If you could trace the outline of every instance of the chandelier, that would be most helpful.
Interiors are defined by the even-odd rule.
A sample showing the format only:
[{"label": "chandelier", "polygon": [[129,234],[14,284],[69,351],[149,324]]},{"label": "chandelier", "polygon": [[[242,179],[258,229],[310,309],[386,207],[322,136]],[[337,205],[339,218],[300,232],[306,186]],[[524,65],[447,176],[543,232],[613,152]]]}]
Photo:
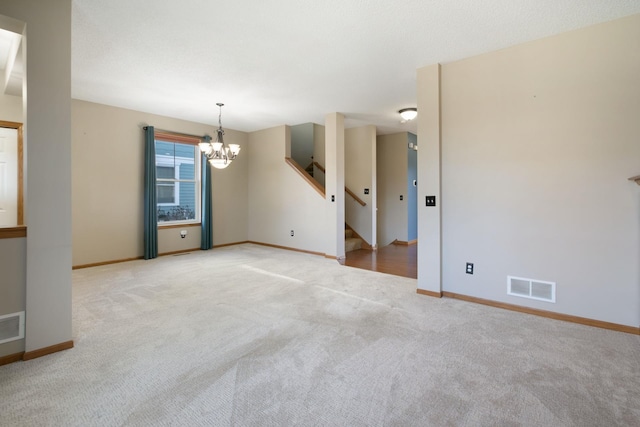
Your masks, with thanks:
[{"label": "chandelier", "polygon": [[236,159],[241,147],[237,144],[225,144],[223,139],[224,131],[221,125],[221,109],[224,104],[220,103],[215,104],[219,107],[219,127],[216,132],[216,141],[212,143],[210,138],[206,137],[205,142],[201,142],[199,145],[200,150],[202,151],[209,161],[212,166],[218,169],[225,169],[232,161]]}]

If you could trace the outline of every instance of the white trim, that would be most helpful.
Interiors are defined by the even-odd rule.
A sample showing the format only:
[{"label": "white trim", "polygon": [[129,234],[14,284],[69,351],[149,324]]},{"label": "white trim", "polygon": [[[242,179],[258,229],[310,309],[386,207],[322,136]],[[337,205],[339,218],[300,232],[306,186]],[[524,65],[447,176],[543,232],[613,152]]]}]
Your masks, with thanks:
[{"label": "white trim", "polygon": [[[184,157],[172,155],[156,154],[156,167],[174,167],[174,179],[162,178],[156,178],[156,184],[164,182],[174,184],[174,199],[173,203],[156,203],[157,207],[175,207],[180,206],[180,183],[187,183],[194,184],[194,205],[193,210],[195,215],[194,219],[175,221],[158,221],[158,226],[173,225],[183,225],[196,224],[201,222],[201,191],[202,187],[201,178],[201,164],[200,151],[197,145],[155,139],[156,144],[159,141],[168,144],[178,144],[193,147],[194,153],[193,157]],[[182,164],[194,165],[194,179],[179,179],[180,169]]]}]

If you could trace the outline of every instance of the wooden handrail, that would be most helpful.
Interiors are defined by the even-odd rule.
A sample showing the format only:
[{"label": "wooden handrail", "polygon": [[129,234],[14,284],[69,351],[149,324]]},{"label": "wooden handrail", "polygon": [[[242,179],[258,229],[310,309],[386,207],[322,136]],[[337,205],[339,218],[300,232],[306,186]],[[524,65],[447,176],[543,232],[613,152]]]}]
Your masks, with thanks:
[{"label": "wooden handrail", "polygon": [[636,176],[629,178],[629,180],[634,181],[639,185],[640,185],[640,175]]},{"label": "wooden handrail", "polygon": [[345,186],[345,192],[351,196],[354,200],[362,206],[366,206],[366,202],[365,202],[356,195],[355,193]]},{"label": "wooden handrail", "polygon": [[316,161],[314,161],[313,164],[315,166],[323,173],[325,173],[325,168]]},{"label": "wooden handrail", "polygon": [[[347,187],[345,185],[345,192],[351,196],[354,200],[362,206],[366,206],[366,202],[365,202],[361,199],[351,190]],[[316,161],[314,161],[313,164],[315,166],[322,172],[325,173],[325,168],[320,164]]]},{"label": "wooden handrail", "polygon": [[312,177],[296,161],[289,157],[285,157],[285,162],[288,164],[304,179],[323,197],[325,197],[325,191],[321,184]]}]

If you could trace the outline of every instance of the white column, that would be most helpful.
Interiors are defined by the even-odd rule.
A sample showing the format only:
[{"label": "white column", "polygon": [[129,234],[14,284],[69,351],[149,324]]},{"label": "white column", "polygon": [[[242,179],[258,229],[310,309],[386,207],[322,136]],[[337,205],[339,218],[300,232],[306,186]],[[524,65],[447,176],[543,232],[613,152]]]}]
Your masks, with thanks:
[{"label": "white column", "polygon": [[[436,64],[418,69],[417,73],[418,143],[417,161],[418,191],[418,292],[433,296],[441,296],[441,261],[441,207],[442,203],[441,192],[441,140],[440,117],[440,65]],[[426,196],[435,196],[436,206],[426,206]]]},{"label": "white column", "polygon": [[26,54],[26,90],[23,96],[26,107],[25,134],[25,146],[27,154],[26,181],[26,219],[27,231],[25,352],[29,352],[70,342],[72,337],[71,276],[72,257],[71,232],[71,0],[60,0],[53,2],[45,2],[34,0],[3,0],[0,4],[0,14],[26,22],[26,31],[23,49]]},{"label": "white column", "polygon": [[331,113],[325,117],[325,160],[326,164],[325,185],[325,190],[327,209],[327,245],[326,256],[340,260],[345,257],[345,246],[344,239],[345,217],[344,142],[344,116],[339,113]]}]

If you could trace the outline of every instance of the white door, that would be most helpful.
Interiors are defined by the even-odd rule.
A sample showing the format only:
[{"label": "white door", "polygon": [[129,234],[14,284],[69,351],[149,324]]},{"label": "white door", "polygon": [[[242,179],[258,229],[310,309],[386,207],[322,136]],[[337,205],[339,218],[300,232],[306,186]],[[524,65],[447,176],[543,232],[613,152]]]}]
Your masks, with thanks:
[{"label": "white door", "polygon": [[18,180],[17,129],[5,128],[0,127],[0,227],[9,227],[17,225],[18,191]]}]

